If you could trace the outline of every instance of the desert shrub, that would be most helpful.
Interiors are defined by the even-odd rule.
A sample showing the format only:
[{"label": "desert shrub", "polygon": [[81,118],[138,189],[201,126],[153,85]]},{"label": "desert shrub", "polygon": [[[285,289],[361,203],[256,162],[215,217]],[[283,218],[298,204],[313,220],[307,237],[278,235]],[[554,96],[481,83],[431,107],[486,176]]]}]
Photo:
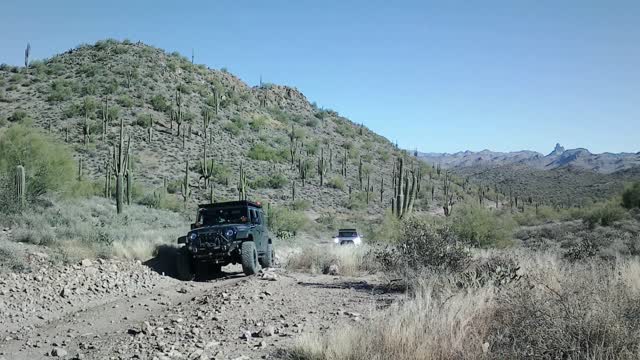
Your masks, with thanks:
[{"label": "desert shrub", "polygon": [[224,130],[230,134],[234,136],[240,135],[241,129],[236,126],[233,122],[226,122],[223,127]]},{"label": "desert shrub", "polygon": [[256,189],[264,188],[279,189],[283,188],[288,182],[288,179],[282,174],[279,173],[274,175],[259,177],[250,183],[250,187]]},{"label": "desert shrub", "polygon": [[158,209],[171,210],[169,211],[179,212],[183,210],[184,204],[178,197],[168,193],[164,193],[163,189],[158,189],[154,191],[149,191],[145,192],[143,196],[137,201],[138,204],[146,206],[151,208]]},{"label": "desert shrub", "polygon": [[308,220],[303,212],[289,209],[285,207],[278,207],[272,206],[268,214],[268,223],[270,230],[277,235],[280,233],[289,233],[294,235],[308,223]]},{"label": "desert shrub", "polygon": [[144,128],[147,128],[151,126],[152,120],[151,114],[140,114],[139,116],[138,114],[136,121],[136,125],[140,126]]},{"label": "desert shrub", "polygon": [[397,259],[392,263],[397,266],[406,266],[410,269],[415,270],[427,269],[450,270],[456,270],[462,268],[468,259],[469,255],[464,246],[463,242],[459,239],[457,235],[448,225],[435,223],[433,220],[423,216],[415,215],[403,220],[401,225],[396,249],[397,253]]},{"label": "desert shrub", "polygon": [[506,245],[510,242],[512,233],[515,226],[513,220],[507,217],[507,215],[492,211],[483,207],[474,205],[465,205],[459,207],[453,214],[451,228],[460,238],[473,245],[484,247],[497,245],[502,246]]},{"label": "desert shrub", "polygon": [[311,208],[311,203],[309,200],[301,199],[302,200],[298,200],[294,201],[291,205],[291,208],[294,210],[303,211],[307,210]]},{"label": "desert shrub", "polygon": [[625,189],[622,195],[622,205],[627,209],[640,208],[640,182],[637,182]]},{"label": "desert shrub", "polygon": [[29,116],[27,112],[23,110],[17,109],[19,110],[14,111],[13,114],[8,117],[9,122],[22,122],[29,118]]},{"label": "desert shrub", "polygon": [[127,95],[122,95],[124,96],[120,96],[117,100],[117,103],[121,106],[125,108],[131,108],[134,104],[134,102],[132,98]]},{"label": "desert shrub", "polygon": [[327,186],[333,188],[338,189],[344,191],[346,188],[346,186],[343,178],[339,176],[335,176],[333,177],[327,181]]},{"label": "desert shrub", "polygon": [[315,117],[308,119],[305,124],[310,127],[317,127],[319,125],[320,121]]},{"label": "desert shrub", "polygon": [[251,147],[247,155],[250,158],[254,160],[268,161],[279,162],[286,161],[287,157],[287,150],[283,149],[279,150],[269,146],[262,143],[257,143]]},{"label": "desert shrub", "polygon": [[250,126],[252,130],[257,131],[266,127],[267,122],[267,118],[263,115],[257,115],[259,116],[254,116],[250,123]]},{"label": "desert shrub", "polygon": [[22,164],[25,168],[26,192],[31,199],[49,192],[66,191],[73,182],[75,171],[75,163],[68,149],[47,136],[33,129],[18,125],[13,125],[0,138],[0,173],[9,178],[4,180],[10,182],[17,166]]},{"label": "desert shrub", "polygon": [[66,81],[60,80],[54,80],[51,84],[48,96],[46,101],[53,102],[58,102],[68,100],[71,98],[73,91],[70,83]]},{"label": "desert shrub", "polygon": [[[84,257],[119,257],[145,260],[150,258],[158,245],[174,243],[176,237],[185,232],[186,220],[176,213],[152,209],[136,205],[127,207],[126,218],[117,214],[113,203],[109,200],[101,198],[74,200],[61,200],[57,199],[45,206],[38,206],[15,215],[10,215],[5,219],[16,232],[14,240],[24,242],[49,246],[69,255],[80,254]],[[68,260],[74,261],[73,256],[67,256]]]},{"label": "desert shrub", "polygon": [[501,292],[497,298],[495,314],[490,323],[490,352],[494,358],[533,358],[574,359],[637,358],[640,324],[638,317],[640,306],[636,299],[640,295],[636,282],[640,264],[635,261],[624,263],[613,269],[596,263],[569,266],[548,264],[535,269],[528,276],[526,282]]},{"label": "desert shrub", "polygon": [[378,266],[370,255],[368,247],[363,246],[359,247],[345,246],[325,246],[309,245],[292,253],[287,257],[285,265],[288,269],[307,272],[315,274],[319,273],[330,274],[330,269],[336,271],[335,275],[340,275],[353,276],[364,272],[376,270]]},{"label": "desert shrub", "polygon": [[361,210],[365,209],[367,205],[366,202],[366,193],[364,192],[353,192],[347,200],[345,201],[344,206],[349,209],[352,210]]},{"label": "desert shrub", "polygon": [[591,228],[595,228],[596,225],[609,226],[625,217],[625,211],[621,206],[614,202],[610,201],[610,202],[596,204],[586,211],[584,218],[585,223]]},{"label": "desert shrub", "polygon": [[150,103],[152,107],[155,111],[161,112],[165,112],[169,110],[170,106],[167,101],[165,97],[159,94],[156,94],[151,98]]}]

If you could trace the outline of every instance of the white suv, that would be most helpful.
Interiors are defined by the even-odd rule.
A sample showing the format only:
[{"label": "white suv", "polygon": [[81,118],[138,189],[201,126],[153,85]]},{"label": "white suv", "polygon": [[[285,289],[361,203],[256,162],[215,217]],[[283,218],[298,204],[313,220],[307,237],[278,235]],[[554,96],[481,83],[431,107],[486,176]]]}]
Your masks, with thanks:
[{"label": "white suv", "polygon": [[338,229],[338,236],[333,238],[334,243],[338,245],[353,245],[357,246],[361,245],[363,236],[358,233],[356,229]]}]

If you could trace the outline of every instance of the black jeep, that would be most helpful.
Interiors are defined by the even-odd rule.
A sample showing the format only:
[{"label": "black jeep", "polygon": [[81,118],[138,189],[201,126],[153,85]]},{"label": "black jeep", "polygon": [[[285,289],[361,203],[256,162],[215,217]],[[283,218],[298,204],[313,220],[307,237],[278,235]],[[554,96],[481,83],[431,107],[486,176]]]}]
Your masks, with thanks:
[{"label": "black jeep", "polygon": [[221,267],[230,264],[242,263],[243,273],[250,276],[258,271],[258,263],[263,267],[271,267],[274,254],[272,241],[267,228],[267,218],[260,203],[245,201],[233,201],[211,204],[199,205],[196,222],[191,225],[191,231],[185,236],[179,238],[177,243],[185,245],[178,250],[177,267],[178,276],[183,280],[193,280],[196,275],[203,275],[204,269],[217,273],[221,271]]}]

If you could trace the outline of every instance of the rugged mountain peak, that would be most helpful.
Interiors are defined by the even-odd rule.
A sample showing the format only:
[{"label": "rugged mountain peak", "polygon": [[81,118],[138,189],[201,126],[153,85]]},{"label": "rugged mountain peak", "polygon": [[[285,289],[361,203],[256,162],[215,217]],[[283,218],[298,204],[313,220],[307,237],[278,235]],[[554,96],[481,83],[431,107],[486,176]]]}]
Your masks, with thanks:
[{"label": "rugged mountain peak", "polygon": [[565,148],[558,143],[557,142],[554,149],[549,155],[549,156],[558,155],[562,154],[565,150]]}]

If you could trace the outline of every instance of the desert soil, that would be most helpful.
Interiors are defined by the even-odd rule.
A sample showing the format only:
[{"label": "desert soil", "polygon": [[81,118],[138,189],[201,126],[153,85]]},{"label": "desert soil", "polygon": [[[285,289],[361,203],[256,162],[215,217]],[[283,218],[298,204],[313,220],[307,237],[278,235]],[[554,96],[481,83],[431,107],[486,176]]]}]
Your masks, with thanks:
[{"label": "desert soil", "polygon": [[398,294],[386,292],[373,277],[359,278],[291,273],[279,268],[268,269],[255,276],[244,277],[239,266],[227,266],[220,277],[185,283],[175,279],[163,267],[166,261],[161,259],[147,262],[108,260],[87,260],[71,265],[57,265],[52,263],[46,254],[34,252],[28,258],[30,271],[19,273],[8,272],[0,273],[0,359],[38,359],[42,358],[97,359],[262,359],[282,357],[282,351],[293,346],[303,336],[317,336],[345,326],[363,321],[398,298]]}]

